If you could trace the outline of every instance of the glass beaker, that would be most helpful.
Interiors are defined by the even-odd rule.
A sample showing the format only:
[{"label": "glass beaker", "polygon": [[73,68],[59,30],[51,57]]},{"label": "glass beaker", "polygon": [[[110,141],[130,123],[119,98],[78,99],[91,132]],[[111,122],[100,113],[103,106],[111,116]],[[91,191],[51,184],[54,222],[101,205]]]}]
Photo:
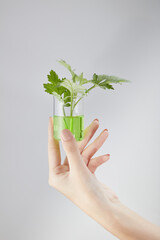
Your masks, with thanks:
[{"label": "glass beaker", "polygon": [[60,101],[56,98],[54,96],[54,107],[53,112],[54,110],[53,118],[54,138],[58,140],[61,140],[60,136],[63,129],[69,129],[72,133],[77,141],[79,141],[83,139],[84,133],[84,104],[83,99],[77,103],[75,107],[73,109],[72,106],[66,106]]}]

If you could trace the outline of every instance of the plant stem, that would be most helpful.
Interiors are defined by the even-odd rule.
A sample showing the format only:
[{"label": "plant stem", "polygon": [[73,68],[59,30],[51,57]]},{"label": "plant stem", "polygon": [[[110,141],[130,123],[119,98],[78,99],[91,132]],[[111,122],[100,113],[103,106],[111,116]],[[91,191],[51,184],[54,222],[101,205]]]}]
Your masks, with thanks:
[{"label": "plant stem", "polygon": [[93,86],[89,88],[86,92],[87,93],[92,90],[92,89],[96,87],[96,85],[93,85]]},{"label": "plant stem", "polygon": [[72,133],[73,129],[73,117],[72,119],[73,111],[73,92],[72,90],[71,97],[71,103],[70,116],[70,130]]},{"label": "plant stem", "polygon": [[75,107],[78,103],[83,97],[82,97],[80,98],[79,98],[77,102],[74,104],[74,109]]},{"label": "plant stem", "polygon": [[[92,89],[96,87],[96,85],[94,85],[91,87],[87,90],[86,89],[86,93],[87,93],[92,90]],[[75,107],[83,97],[82,95],[82,97],[78,99],[78,100],[74,105],[74,107],[73,110]]]},{"label": "plant stem", "polygon": [[68,130],[68,126],[65,118],[66,118],[65,110],[64,107],[64,103],[63,106],[63,112],[64,118],[63,117],[64,120],[65,126]]},{"label": "plant stem", "polygon": [[72,117],[73,113],[73,94],[71,94],[71,104],[70,113],[70,117]]},{"label": "plant stem", "polygon": [[[73,118],[73,113],[74,109],[79,102],[84,96],[80,97],[74,105],[73,100],[73,91],[71,94],[71,102],[70,117],[71,117],[70,124],[70,130],[72,133],[73,127],[73,121],[72,116]],[[87,90],[86,91],[87,94],[89,92],[96,87],[96,85],[94,85],[91,87]]]}]

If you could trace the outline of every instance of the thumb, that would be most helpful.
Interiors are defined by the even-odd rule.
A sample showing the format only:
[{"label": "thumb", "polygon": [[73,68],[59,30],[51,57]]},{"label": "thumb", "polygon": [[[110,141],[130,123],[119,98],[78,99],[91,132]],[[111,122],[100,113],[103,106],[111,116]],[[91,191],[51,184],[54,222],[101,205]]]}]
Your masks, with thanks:
[{"label": "thumb", "polygon": [[61,138],[62,144],[67,156],[71,172],[72,170],[75,171],[80,170],[80,168],[83,168],[84,162],[82,160],[79,149],[78,148],[77,143],[73,135],[68,129],[65,129],[61,131]]}]

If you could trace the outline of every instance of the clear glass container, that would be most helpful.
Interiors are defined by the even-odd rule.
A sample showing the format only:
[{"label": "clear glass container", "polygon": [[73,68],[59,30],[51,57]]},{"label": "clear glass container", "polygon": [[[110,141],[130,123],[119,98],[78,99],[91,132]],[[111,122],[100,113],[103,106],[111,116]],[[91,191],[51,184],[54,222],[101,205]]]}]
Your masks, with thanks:
[{"label": "clear glass container", "polygon": [[69,129],[72,133],[77,141],[79,141],[83,139],[84,135],[84,104],[83,99],[77,103],[73,110],[73,108],[70,106],[64,106],[63,102],[59,101],[58,99],[54,97],[54,102],[53,107],[54,105],[53,114],[53,120],[54,134],[54,138],[58,140],[60,140],[61,131],[64,129]]}]

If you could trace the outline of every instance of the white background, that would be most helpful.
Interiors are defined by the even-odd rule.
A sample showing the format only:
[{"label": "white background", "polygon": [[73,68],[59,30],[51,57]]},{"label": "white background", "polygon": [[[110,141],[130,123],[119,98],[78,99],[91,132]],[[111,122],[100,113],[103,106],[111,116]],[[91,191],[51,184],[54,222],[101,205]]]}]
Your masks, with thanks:
[{"label": "white background", "polygon": [[68,74],[66,70],[55,61],[60,58],[65,59],[79,74],[82,70],[87,78],[91,78],[92,73],[114,75],[129,79],[132,83],[115,86],[115,91],[94,90],[85,100],[85,127],[95,118],[100,118],[100,127],[96,136],[106,127],[109,131],[109,138],[97,154],[110,153],[111,157],[109,162],[100,167],[97,171],[97,177],[116,192],[122,202],[135,211],[155,224],[160,224],[160,196],[159,192],[160,186],[160,144],[160,75],[159,71],[160,63],[160,1],[152,0],[124,0],[74,1],[34,0],[22,1],[1,0],[0,5],[0,82],[1,113],[0,124],[1,147],[0,176],[0,239],[7,240],[13,239],[20,240],[60,240],[117,239],[86,215],[61,194],[48,186],[47,140],[48,120],[52,113],[52,97],[44,92],[43,83],[47,81],[47,75],[52,68],[62,77]]}]

